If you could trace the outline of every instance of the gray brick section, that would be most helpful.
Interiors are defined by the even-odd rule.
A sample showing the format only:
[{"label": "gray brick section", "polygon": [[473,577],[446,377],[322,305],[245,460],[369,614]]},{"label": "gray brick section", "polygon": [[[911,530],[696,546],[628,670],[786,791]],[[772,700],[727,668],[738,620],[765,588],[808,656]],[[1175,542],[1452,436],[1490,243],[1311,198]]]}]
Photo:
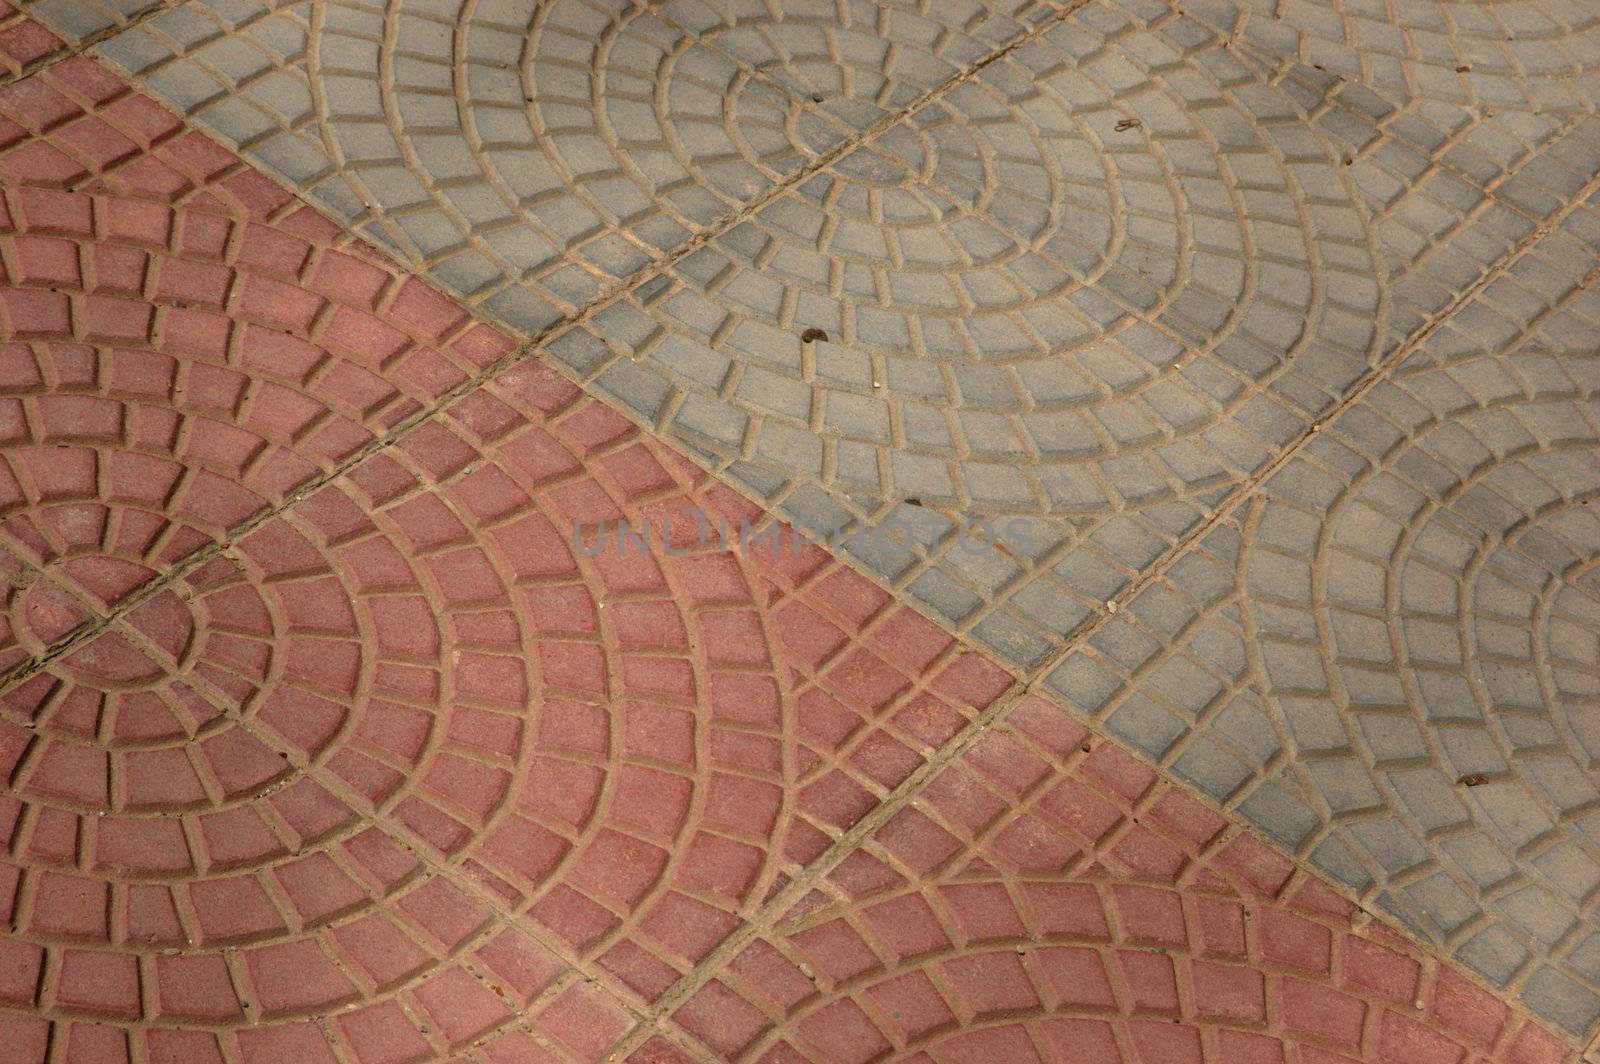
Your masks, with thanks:
[{"label": "gray brick section", "polygon": [[80,41],[125,27],[142,15],[162,5],[161,0],[18,0],[15,6],[47,26],[69,42]]},{"label": "gray brick section", "polygon": [[[667,272],[667,285],[608,309],[586,327],[582,351],[610,351],[613,362],[579,369],[596,376],[623,362],[656,366],[683,396],[700,396],[753,419],[737,453],[685,435],[739,469],[744,483],[787,513],[786,491],[819,483],[855,521],[870,526],[901,501],[940,513],[942,526],[919,551],[861,558],[931,611],[1018,664],[1035,664],[1281,448],[1370,368],[1380,349],[1379,290],[1357,189],[1339,170],[1331,146],[1303,124],[1327,87],[1299,71],[1242,63],[1199,25],[1156,7],[1154,22],[1099,4],[1030,43],[759,209]],[[736,385],[700,368],[722,337],[745,367]],[[1088,39],[1130,35],[1135,45],[1079,58]],[[727,51],[754,65],[765,46],[739,35]],[[811,432],[821,448],[781,443]]]},{"label": "gray brick section", "polygon": [[1600,213],[1585,205],[1423,343],[1223,522],[1052,671],[1045,683],[1071,706],[1358,892],[1554,1023],[1578,1035],[1600,1021],[1600,972],[1593,960],[1600,927],[1587,901],[1600,881],[1600,843],[1593,812],[1600,795],[1593,769],[1600,748],[1600,398],[1600,303],[1577,282],[1600,268],[1594,236]]},{"label": "gray brick section", "polygon": [[1415,99],[1456,106],[1549,113],[1593,111],[1600,96],[1600,10],[1579,0],[1483,5],[1471,9],[1438,0],[1401,0],[1379,6],[1350,0],[1194,0],[1183,5],[1189,13],[1254,47],[1319,66],[1342,79],[1362,83],[1394,99]]}]

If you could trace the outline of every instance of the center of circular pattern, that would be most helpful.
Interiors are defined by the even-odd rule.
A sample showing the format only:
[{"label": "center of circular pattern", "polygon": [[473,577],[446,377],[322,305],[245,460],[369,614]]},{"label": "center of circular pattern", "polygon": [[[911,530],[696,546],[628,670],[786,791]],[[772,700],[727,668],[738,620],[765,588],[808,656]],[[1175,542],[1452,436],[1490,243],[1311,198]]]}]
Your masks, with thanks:
[{"label": "center of circular pattern", "polygon": [[[1587,907],[1558,870],[1598,865],[1600,845],[1584,814],[1600,797],[1600,585],[1594,578],[1600,558],[1600,467],[1593,441],[1573,433],[1591,415],[1575,403],[1535,400],[1483,411],[1469,410],[1397,447],[1315,517],[1269,503],[1260,519],[1258,539],[1271,544],[1250,561],[1251,615],[1278,718],[1296,746],[1296,771],[1327,804],[1339,830],[1326,841],[1330,855],[1345,847],[1364,864],[1409,877],[1397,890],[1428,921],[1472,902],[1460,886],[1488,861],[1507,871],[1492,903],[1512,925],[1535,937],[1545,936],[1557,912],[1578,920]],[[1318,546],[1301,554],[1291,544],[1310,537]],[[1426,871],[1435,859],[1450,877]],[[1536,845],[1542,857],[1519,862]]]},{"label": "center of circular pattern", "polygon": [[[811,169],[676,266],[669,286],[588,326],[601,345],[648,363],[671,387],[694,396],[671,424],[698,445],[738,451],[762,476],[803,477],[863,499],[915,499],[948,515],[1047,514],[1053,521],[1153,505],[1211,488],[1243,459],[1219,424],[1257,391],[1303,392],[1322,365],[1370,366],[1384,321],[1369,223],[1333,144],[1308,118],[1321,88],[1256,77],[1221,41],[1166,27],[1141,32],[1138,64],[1065,25],[1024,43],[973,78],[957,78],[956,39],[922,34],[896,11],[885,28],[743,15],[692,29],[714,59],[691,48],[675,58],[660,120],[669,143],[703,145],[704,155],[678,153],[683,168],[744,201],[802,163]],[[730,109],[688,106],[709,100],[713,74],[740,88]],[[745,368],[732,386],[728,363]]]},{"label": "center of circular pattern", "polygon": [[[1045,101],[1008,100],[985,88],[957,88],[853,148],[761,213],[760,220],[781,235],[784,245],[769,267],[787,282],[842,296],[851,304],[892,305],[935,314],[1010,309],[1072,288],[1103,269],[1122,219],[1121,195],[1085,125]],[[814,163],[944,84],[958,69],[929,49],[901,41],[890,57],[878,32],[848,26],[762,25],[742,21],[705,39],[755,72],[748,84],[778,91],[791,153]],[[733,115],[745,145],[759,147],[750,164],[779,152],[765,110],[743,107]],[[1050,243],[1050,262],[1018,263]],[[940,327],[927,328],[937,344]]]}]

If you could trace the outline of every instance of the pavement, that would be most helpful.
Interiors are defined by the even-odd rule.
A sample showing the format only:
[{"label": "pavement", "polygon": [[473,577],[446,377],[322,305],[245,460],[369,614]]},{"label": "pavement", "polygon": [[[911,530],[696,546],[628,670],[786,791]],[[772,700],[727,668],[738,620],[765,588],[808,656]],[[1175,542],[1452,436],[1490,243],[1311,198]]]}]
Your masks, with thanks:
[{"label": "pavement", "polygon": [[0,6],[0,1018],[0,1063],[814,1061],[1331,1064],[1600,1061],[1600,55],[1600,9],[1586,0],[860,0],[16,0]]}]

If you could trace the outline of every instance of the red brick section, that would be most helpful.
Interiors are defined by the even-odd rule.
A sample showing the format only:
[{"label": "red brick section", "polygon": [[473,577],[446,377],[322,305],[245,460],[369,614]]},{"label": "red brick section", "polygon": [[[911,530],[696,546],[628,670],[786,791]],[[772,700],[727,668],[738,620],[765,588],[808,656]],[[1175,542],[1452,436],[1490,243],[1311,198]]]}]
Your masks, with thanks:
[{"label": "red brick section", "polygon": [[[1563,1046],[1375,926],[1360,931],[1336,897],[1117,753],[1034,699],[1010,704],[1011,677],[815,547],[783,537],[739,544],[760,511],[533,360],[487,375],[513,343],[405,276],[85,59],[70,59],[0,90],[0,843],[0,1062],[680,1060],[1031,1060],[1248,1061],[1559,1060]],[[996,712],[1005,717],[902,807],[896,790]],[[648,534],[619,548],[618,523]]]},{"label": "red brick section", "polygon": [[[990,1062],[1321,1064],[1352,1061],[1417,1064],[1499,1061],[1533,1064],[1571,1059],[1568,1045],[1375,922],[1358,919],[1351,904],[1112,745],[1092,736],[1041,699],[1028,695],[904,807],[671,1015],[677,1027],[717,1059],[851,1064],[887,1058],[955,1064]],[[659,1046],[640,1060],[676,1059]]]},{"label": "red brick section", "polygon": [[25,596],[19,624],[0,636],[0,670],[40,652],[193,552],[221,542],[242,522],[282,502],[508,350],[511,344],[414,279],[398,275],[330,223],[86,59],[73,58],[0,91],[0,549],[44,572],[46,579]]},{"label": "red brick section", "polygon": [[[352,1002],[390,1040],[476,1042],[508,1021],[503,996],[484,993],[511,978],[524,999],[560,978],[561,966],[540,943],[629,985],[667,987],[1010,685],[1009,678],[815,548],[782,541],[741,554],[722,549],[715,527],[759,516],[685,462],[641,440],[633,426],[532,364],[484,387],[399,443],[270,517],[215,558],[1,697],[0,760],[16,784],[0,822],[10,826],[18,979],[11,1004],[241,1037],[257,1022],[333,1012],[339,1023],[317,1028],[361,1056],[369,1032],[339,1010]],[[615,521],[670,534],[671,555],[616,550]],[[573,524],[608,527],[607,550],[591,558],[568,548]],[[510,935],[527,976],[508,974],[481,953]],[[575,1056],[587,1060],[629,1031],[620,1011]],[[127,976],[91,999],[79,983],[89,964]],[[702,543],[695,512],[714,527]]]},{"label": "red brick section", "polygon": [[[222,578],[253,589],[281,625],[271,639],[284,663],[261,666],[270,687],[254,718],[274,734],[266,744],[314,767],[317,778],[441,863],[447,863],[576,957],[664,985],[696,964],[736,923],[865,814],[1011,684],[1011,678],[816,549],[787,540],[741,553],[721,547],[719,530],[760,516],[734,494],[706,486],[698,468],[642,439],[632,425],[539,366],[525,364],[237,542],[238,567]],[[617,522],[650,534],[654,549],[618,548]],[[595,556],[571,549],[574,526],[588,530]]]}]

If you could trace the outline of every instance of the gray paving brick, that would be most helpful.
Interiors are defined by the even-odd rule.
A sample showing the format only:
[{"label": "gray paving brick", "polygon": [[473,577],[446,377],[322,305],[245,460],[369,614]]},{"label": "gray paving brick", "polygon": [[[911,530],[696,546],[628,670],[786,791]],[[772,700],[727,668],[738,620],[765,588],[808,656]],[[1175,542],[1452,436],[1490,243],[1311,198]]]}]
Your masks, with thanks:
[{"label": "gray paving brick", "polygon": [[[1503,276],[1501,297],[1488,290],[1419,345],[1388,378],[1345,411],[1210,540],[1227,576],[1196,552],[1184,557],[1052,672],[1046,684],[1122,738],[1380,906],[1495,984],[1516,983],[1521,1000],[1554,1023],[1582,1034],[1599,1018],[1589,893],[1600,881],[1600,840],[1575,818],[1600,798],[1590,766],[1598,745],[1589,725],[1600,667],[1600,586],[1582,576],[1600,553],[1600,520],[1588,503],[1600,489],[1600,391],[1595,388],[1596,332],[1579,328],[1583,306],[1541,242]],[[1162,648],[1152,663],[1144,659],[1122,627],[1133,626]],[[1171,610],[1178,600],[1199,603],[1195,621]]]},{"label": "gray paving brick", "polygon": [[1526,1003],[1541,1015],[1552,1020],[1571,1033],[1580,1034],[1589,1030],[1600,1017],[1600,997],[1563,973],[1548,966],[1543,966],[1533,973],[1523,988],[1521,996]]},{"label": "gray paving brick", "polygon": [[23,0],[18,6],[68,40],[81,40],[125,26],[133,19],[158,6],[158,0],[30,0]]}]

